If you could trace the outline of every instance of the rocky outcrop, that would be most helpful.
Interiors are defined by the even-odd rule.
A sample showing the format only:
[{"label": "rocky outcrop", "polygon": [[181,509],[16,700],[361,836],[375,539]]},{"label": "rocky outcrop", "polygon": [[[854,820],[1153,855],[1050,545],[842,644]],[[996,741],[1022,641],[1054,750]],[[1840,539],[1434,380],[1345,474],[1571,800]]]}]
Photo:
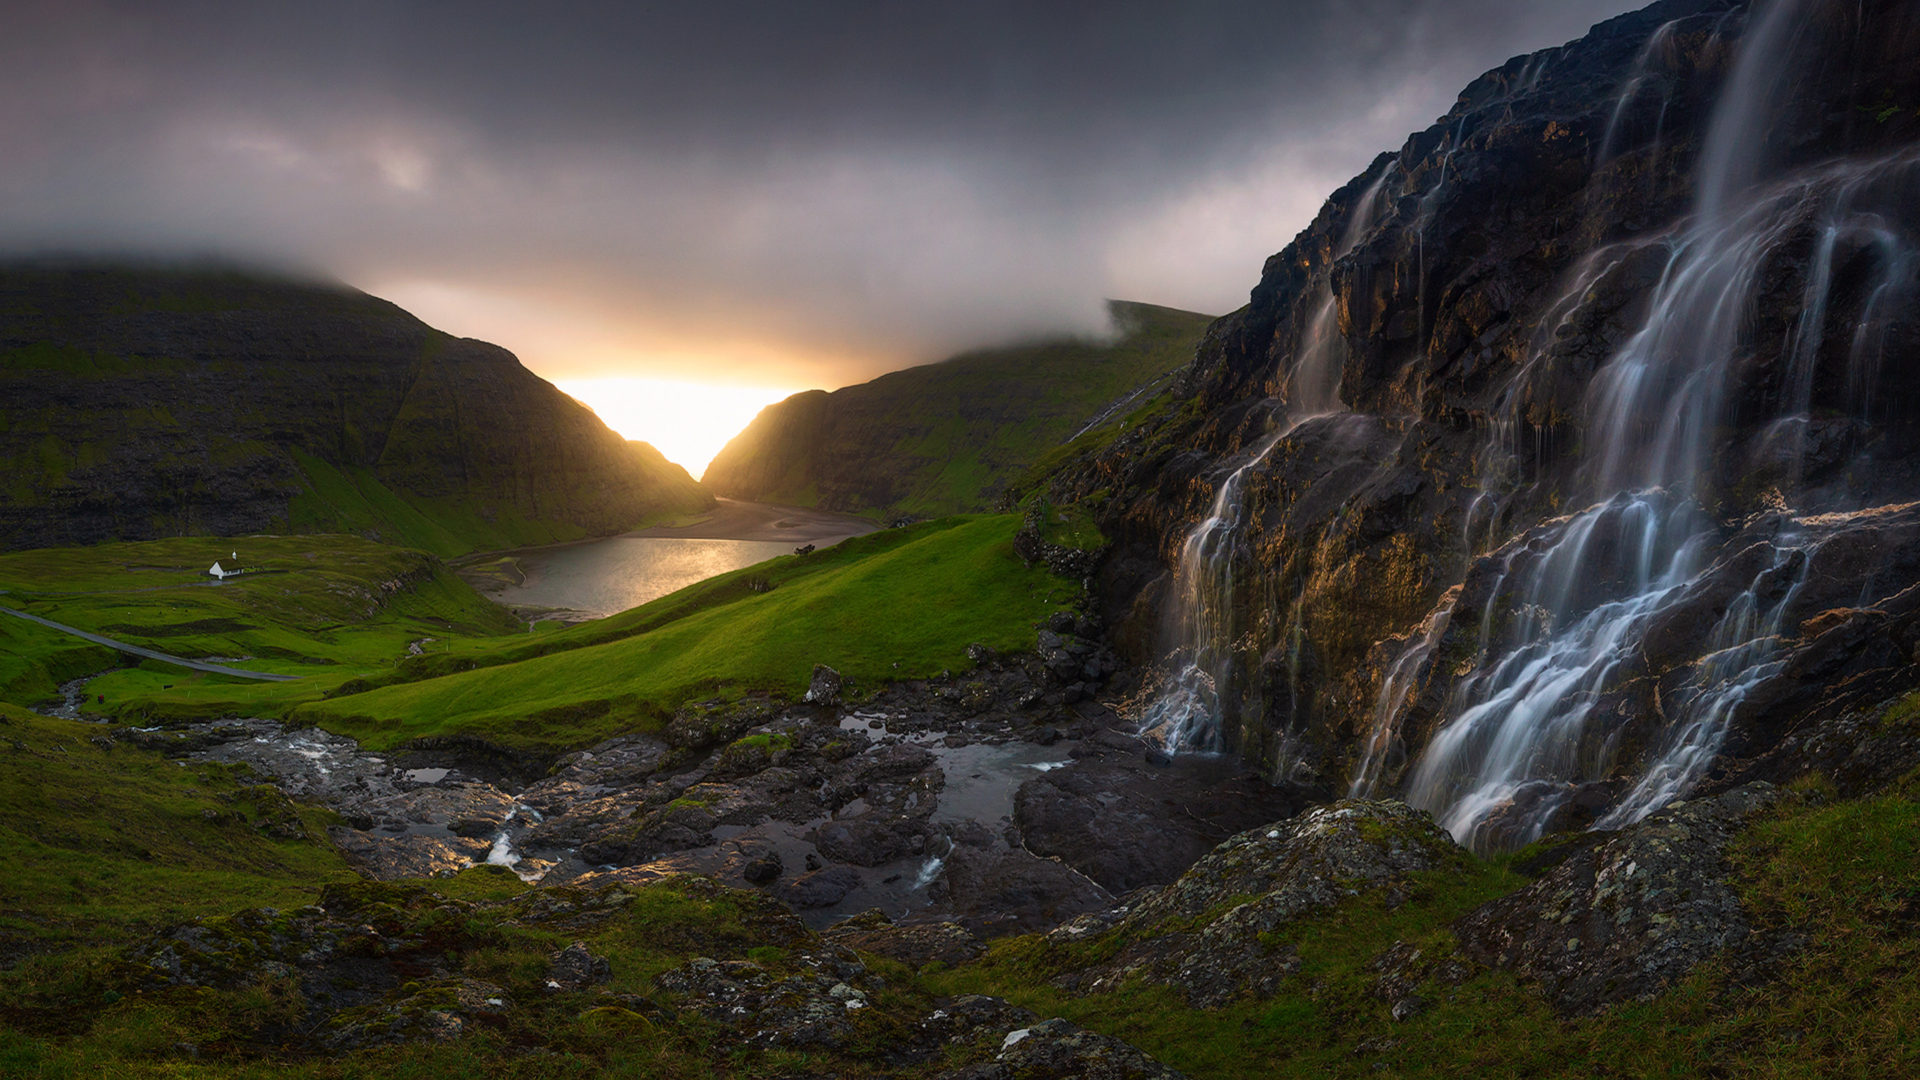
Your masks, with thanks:
[{"label": "rocky outcrop", "polygon": [[1405,901],[1410,874],[1459,868],[1467,855],[1424,814],[1397,803],[1344,801],[1303,813],[1297,818],[1245,832],[1222,843],[1173,883],[1121,911],[1060,927],[1049,938],[1063,945],[1110,933],[1124,944],[1112,958],[1064,975],[1056,983],[1079,992],[1110,992],[1137,978],[1176,989],[1194,1008],[1216,1008],[1241,998],[1271,996],[1299,967],[1298,951],[1280,934],[1292,925],[1361,895],[1379,896],[1389,908]]},{"label": "rocky outcrop", "polygon": [[1109,1080],[1184,1080],[1184,1075],[1164,1065],[1123,1041],[1084,1030],[1064,1019],[1056,1018],[1011,1031],[1004,1036],[1002,1048],[990,1061],[938,1074],[938,1080]]},{"label": "rocky outcrop", "polygon": [[1779,800],[1778,790],[1759,783],[1709,799],[1676,804],[1623,834],[1578,848],[1537,881],[1468,915],[1455,927],[1465,953],[1478,962],[1513,971],[1533,983],[1562,1013],[1585,1014],[1610,1004],[1650,997],[1684,976],[1704,960],[1731,951],[1764,951],[1788,944],[1777,939],[1759,939],[1747,921],[1727,861],[1728,847],[1748,818]]},{"label": "rocky outcrop", "polygon": [[61,546],[175,535],[303,531],[355,532],[444,554],[621,531],[652,516],[711,507],[712,497],[650,446],[622,439],[586,409],[493,345],[441,334],[388,303],[347,288],[223,270],[70,264],[14,264],[0,269],[0,457],[14,481],[0,492],[0,547]]},{"label": "rocky outcrop", "polygon": [[[223,1018],[221,1056],[344,1054],[387,1044],[444,1041],[482,1033],[536,1053],[577,1046],[584,1031],[618,1042],[625,1031],[670,1040],[683,1061],[705,1056],[731,1073],[747,1055],[805,1053],[823,1075],[939,1075],[976,1078],[1103,1077],[1172,1080],[1180,1076],[1128,1044],[979,994],[932,1001],[909,987],[890,983],[847,948],[812,933],[775,901],[699,878],[675,878],[652,885],[534,891],[509,899],[457,901],[418,885],[344,884],[323,888],[314,904],[292,910],[255,909],[167,928],[125,952],[103,972],[109,1002],[129,995],[215,1007],[247,994],[253,1004]],[[971,958],[978,946],[954,951],[965,933],[949,927],[929,957]],[[573,943],[542,957],[538,943],[556,937]],[[197,1057],[200,1047],[181,1044],[171,1053]],[[658,973],[636,981],[635,962]]]},{"label": "rocky outcrop", "polygon": [[989,508],[1024,471],[1093,422],[1118,423],[1136,406],[1135,392],[1190,360],[1207,317],[1150,305],[1112,303],[1117,339],[1110,343],[1064,340],[976,351],[838,390],[803,392],[767,408],[713,459],[702,479],[715,493],[731,497],[840,510],[926,517]]},{"label": "rocky outcrop", "polygon": [[[1266,265],[1247,307],[1213,324],[1178,389],[1186,402],[1057,477],[1055,498],[1108,493],[1101,529],[1120,546],[1100,577],[1115,640],[1140,664],[1160,662],[1182,541],[1233,470],[1278,436],[1245,476],[1227,625],[1242,628],[1222,730],[1242,756],[1293,782],[1414,794],[1413,765],[1441,727],[1487,697],[1503,659],[1529,654],[1600,606],[1653,596],[1667,585],[1631,585],[1645,559],[1655,577],[1691,534],[1685,590],[1661,595],[1659,618],[1622,618],[1616,665],[1594,660],[1580,725],[1567,724],[1565,766],[1544,787],[1515,786],[1520,812],[1457,825],[1487,847],[1523,843],[1551,813],[1561,828],[1659,802],[1634,786],[1702,714],[1713,713],[1721,765],[1690,764],[1693,784],[1717,782],[1804,719],[1823,686],[1911,662],[1868,615],[1846,624],[1858,645],[1813,647],[1814,617],[1831,608],[1881,609],[1920,577],[1897,537],[1920,484],[1915,398],[1920,339],[1889,298],[1914,296],[1920,181],[1920,17],[1895,1],[1755,6],[1736,0],[1669,0],[1601,24],[1578,42],[1513,60],[1470,84],[1450,113],[1333,194],[1312,224]],[[1676,441],[1689,420],[1660,418],[1682,388],[1614,413],[1608,396],[1630,394],[1619,357],[1644,350],[1655,378],[1711,353],[1697,445]],[[1723,335],[1685,321],[1710,305],[1675,295],[1678,276],[1729,272],[1685,261],[1715,243],[1743,267]],[[1288,411],[1295,377],[1308,362],[1337,370],[1341,411],[1305,418]],[[1740,632],[1770,684],[1736,692],[1711,658]],[[1657,551],[1632,548],[1629,524],[1651,508],[1673,533]],[[1465,765],[1429,778],[1437,810],[1480,770]],[[1771,48],[1760,73],[1736,77],[1741,55]],[[1761,42],[1763,17],[1778,8],[1786,29]],[[1747,214],[1715,233],[1709,214]]]}]

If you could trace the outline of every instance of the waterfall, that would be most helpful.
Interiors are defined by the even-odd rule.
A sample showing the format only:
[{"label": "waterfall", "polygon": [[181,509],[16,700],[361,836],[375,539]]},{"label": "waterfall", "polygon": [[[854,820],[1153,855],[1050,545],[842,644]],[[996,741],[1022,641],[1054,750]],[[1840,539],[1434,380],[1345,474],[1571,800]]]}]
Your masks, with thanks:
[{"label": "waterfall", "polygon": [[[1224,749],[1223,721],[1240,694],[1235,675],[1249,648],[1234,599],[1246,562],[1243,542],[1246,484],[1281,441],[1306,420],[1341,410],[1339,388],[1347,354],[1339,334],[1337,300],[1327,274],[1323,269],[1314,287],[1312,308],[1293,350],[1293,362],[1284,374],[1277,422],[1221,482],[1208,512],[1185,536],[1175,568],[1165,652],[1170,670],[1142,715],[1139,733],[1168,751],[1218,752]],[[1387,175],[1385,171],[1357,198],[1333,255],[1336,260],[1347,253],[1365,235],[1377,216]]]},{"label": "waterfall", "polygon": [[[1708,129],[1694,213],[1664,240],[1667,259],[1642,322],[1594,375],[1585,404],[1586,461],[1578,481],[1589,505],[1502,548],[1496,583],[1479,614],[1479,658],[1451,684],[1443,721],[1411,766],[1404,793],[1464,843],[1481,848],[1516,846],[1538,837],[1571,803],[1606,805],[1600,827],[1629,825],[1690,790],[1706,773],[1742,700],[1780,666],[1782,620],[1824,535],[1789,517],[1754,550],[1717,555],[1732,531],[1711,512],[1717,431],[1726,423],[1740,363],[1754,353],[1755,304],[1772,256],[1810,235],[1816,238],[1796,326],[1786,346],[1780,423],[1803,432],[1812,407],[1814,372],[1835,291],[1836,250],[1870,252],[1873,266],[1849,350],[1848,407],[1865,415],[1887,322],[1914,295],[1920,243],[1894,225],[1899,205],[1920,190],[1920,156],[1910,151],[1869,162],[1846,161],[1810,168],[1765,183],[1767,125],[1810,6],[1802,0],[1780,0],[1747,32]],[[1703,589],[1745,572],[1749,583],[1716,615],[1702,657],[1661,691],[1658,717],[1621,709],[1620,686],[1639,674],[1648,631],[1701,599]],[[1372,791],[1397,719],[1447,620],[1437,618],[1388,669],[1353,784],[1356,792]],[[1577,304],[1598,264],[1577,267],[1569,302]],[[1467,523],[1499,515],[1476,502]],[[1494,442],[1513,438],[1510,421],[1495,425]]]}]

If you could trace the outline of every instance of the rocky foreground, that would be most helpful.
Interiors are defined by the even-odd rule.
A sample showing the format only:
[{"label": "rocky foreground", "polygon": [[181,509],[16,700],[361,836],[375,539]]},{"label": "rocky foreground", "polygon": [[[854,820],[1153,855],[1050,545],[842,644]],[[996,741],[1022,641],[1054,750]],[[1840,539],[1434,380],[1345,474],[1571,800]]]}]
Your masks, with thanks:
[{"label": "rocky foreground", "polygon": [[1115,709],[1088,696],[1115,667],[1093,624],[1061,616],[1033,656],[999,657],[977,647],[978,667],[968,675],[892,685],[857,705],[842,705],[833,672],[817,672],[811,702],[715,702],[685,708],[660,733],[620,736],[551,763],[515,760],[472,744],[425,745],[394,758],[362,752],[350,738],[258,720],[231,720],[132,734],[137,742],[195,762],[244,763],[297,799],[319,803],[341,816],[330,837],[367,875],[380,879],[427,877],[490,862],[544,886],[641,884],[691,872],[737,887],[763,889],[818,927],[876,907],[894,917],[939,915],[980,934],[1045,929],[1142,887],[1165,885],[1226,835],[1293,812],[1304,798],[1221,759],[1167,758],[1134,735]]},{"label": "rocky foreground", "polygon": [[[264,990],[281,1001],[247,1036],[278,1053],[335,1053],[408,1042],[436,1043],[483,1031],[521,1053],[549,1046],[548,1026],[588,1017],[602,1027],[665,1031],[718,1053],[797,1051],[860,1073],[949,1077],[1170,1077],[1182,1075],[1123,1042],[988,995],[929,993],[915,970],[966,969],[985,952],[972,926],[923,910],[896,922],[879,910],[814,930],[769,886],[734,888],[700,875],[611,876],[523,890],[505,866],[463,874],[468,900],[417,883],[333,885],[300,910],[258,909],[175,927],[130,950],[114,972],[119,992],[162,995],[187,989]],[[1755,929],[1734,890],[1727,849],[1743,824],[1789,796],[1758,783],[1710,800],[1677,806],[1631,829],[1541,854],[1533,882],[1469,910],[1439,937],[1382,941],[1360,964],[1364,995],[1393,1026],[1410,1022],[1477,979],[1510,972],[1567,1018],[1658,995],[1709,961],[1732,964],[1743,979],[1767,980],[1806,943],[1793,933]],[[1389,921],[1478,874],[1472,857],[1422,814],[1395,802],[1345,801],[1245,831],[1219,844],[1182,875],[1016,943],[1029,973],[1072,997],[1129,996],[1159,987],[1201,1014],[1326,987],[1304,955],[1314,932],[1357,912]],[[1356,1049],[1361,1054],[1391,1050],[1390,1038]]]}]

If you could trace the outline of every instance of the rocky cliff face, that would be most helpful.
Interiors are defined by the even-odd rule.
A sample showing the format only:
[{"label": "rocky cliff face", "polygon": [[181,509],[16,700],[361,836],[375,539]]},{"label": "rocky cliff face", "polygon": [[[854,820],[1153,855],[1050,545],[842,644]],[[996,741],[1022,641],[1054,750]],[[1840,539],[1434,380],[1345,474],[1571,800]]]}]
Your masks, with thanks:
[{"label": "rocky cliff face", "polygon": [[806,391],[767,408],[713,460],[702,480],[716,493],[737,498],[815,506],[842,511],[931,516],[987,508],[1028,469],[1093,422],[1123,419],[1142,400],[1133,396],[1148,383],[1180,367],[1191,356],[1207,317],[1146,304],[1110,304],[1118,337],[1111,343],[1065,340],[978,351],[834,391]]},{"label": "rocky cliff face", "polygon": [[1914,633],[1902,592],[1920,580],[1914,517],[1920,383],[1920,15],[1896,2],[1671,0],[1602,24],[1574,44],[1515,59],[1469,85],[1452,111],[1334,194],[1311,226],[1266,265],[1248,306],[1212,325],[1180,388],[1197,406],[1127,436],[1059,482],[1068,491],[1116,490],[1103,524],[1123,545],[1102,578],[1126,648],[1165,676],[1147,720],[1170,741],[1235,748],[1283,777],[1338,793],[1402,793],[1468,843],[1506,847],[1561,826],[1634,821],[1681,793],[1724,783],[1848,680],[1911,678]]},{"label": "rocky cliff face", "polygon": [[651,447],[619,438],[584,407],[526,370],[502,348],[437,332],[391,304],[352,290],[223,271],[20,264],[0,270],[0,452],[9,480],[0,494],[0,546],[55,546],[189,534],[238,534],[267,531],[350,531],[448,553],[619,531],[650,516],[709,507],[712,497]]}]

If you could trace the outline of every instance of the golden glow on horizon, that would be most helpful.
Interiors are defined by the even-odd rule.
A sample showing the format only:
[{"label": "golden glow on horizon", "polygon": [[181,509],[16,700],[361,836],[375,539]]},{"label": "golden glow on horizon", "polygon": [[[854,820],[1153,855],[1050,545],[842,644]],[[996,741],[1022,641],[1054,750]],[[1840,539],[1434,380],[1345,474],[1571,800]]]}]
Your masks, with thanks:
[{"label": "golden glow on horizon", "polygon": [[620,376],[556,380],[558,388],[589,406],[611,428],[627,438],[651,443],[672,461],[685,467],[698,480],[713,457],[765,407],[798,391],[787,389]]}]

